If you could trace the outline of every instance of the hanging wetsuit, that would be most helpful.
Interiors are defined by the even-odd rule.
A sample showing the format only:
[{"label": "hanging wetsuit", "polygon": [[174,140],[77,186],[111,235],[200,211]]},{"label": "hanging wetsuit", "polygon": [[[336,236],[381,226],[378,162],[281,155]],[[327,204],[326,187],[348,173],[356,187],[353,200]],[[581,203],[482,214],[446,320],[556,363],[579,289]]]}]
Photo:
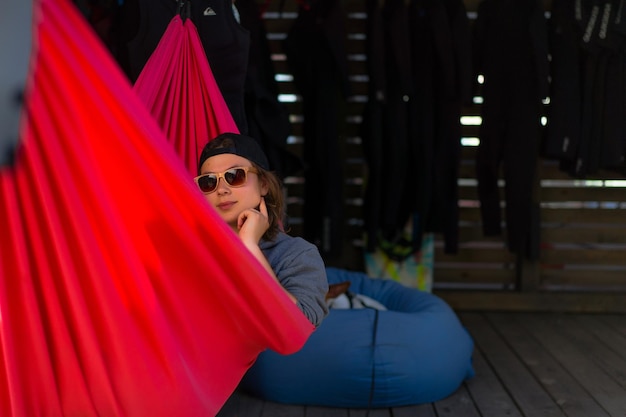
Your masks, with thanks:
[{"label": "hanging wetsuit", "polygon": [[472,104],[472,89],[471,34],[469,21],[464,3],[460,0],[445,0],[443,3],[446,9],[450,40],[450,48],[440,44],[439,49],[441,54],[449,53],[449,58],[446,62],[450,62],[454,69],[452,84],[449,89],[444,85],[439,86],[444,94],[439,94],[439,105],[436,126],[434,193],[430,212],[430,216],[427,220],[426,230],[442,233],[444,238],[444,252],[450,254],[458,253],[459,227],[458,181],[462,147],[461,143],[462,131],[461,118],[463,106]]},{"label": "hanging wetsuit", "polygon": [[[248,132],[244,103],[244,88],[250,41],[249,32],[238,23],[234,15],[232,0],[194,0],[190,2],[190,17],[197,29],[214,76],[222,94],[241,133]],[[157,45],[171,20],[179,11],[179,0],[126,0],[121,11],[120,28],[127,40],[127,53],[121,52],[118,61],[133,83],[134,82]]]},{"label": "hanging wetsuit", "polygon": [[[412,0],[409,6],[409,35],[411,62],[411,82],[415,89],[410,105],[409,132],[411,147],[411,164],[416,172],[414,179],[411,183],[412,200],[414,212],[413,221],[413,241],[420,242],[431,214],[435,184],[435,171],[437,162],[435,161],[436,133],[435,121],[438,113],[438,104],[443,100],[436,100],[441,88],[437,83],[443,82],[449,91],[451,86],[454,72],[454,63],[448,60],[451,47],[446,13],[442,2],[427,0]],[[436,73],[442,71],[441,76]],[[446,51],[440,50],[445,47]]]},{"label": "hanging wetsuit", "polygon": [[383,28],[382,2],[378,0],[367,0],[366,7],[367,16],[366,27],[366,48],[368,81],[368,101],[364,107],[362,123],[359,128],[359,133],[362,139],[364,153],[367,165],[367,174],[363,210],[365,239],[367,252],[375,252],[379,239],[378,235],[381,216],[382,195],[384,184],[386,184],[383,163],[384,136],[383,113],[386,100],[386,77],[384,61],[385,47]]},{"label": "hanging wetsuit", "polygon": [[[383,7],[379,1],[372,0],[368,3],[367,44],[369,84],[369,100],[365,109],[361,132],[368,165],[365,211],[367,250],[372,253],[379,245],[387,255],[399,261],[420,249],[424,232],[444,232],[446,252],[456,252],[458,240],[457,168],[460,148],[460,102],[471,98],[470,36],[466,12],[462,3],[456,0],[450,0],[445,3],[429,0],[415,0],[407,4],[401,0],[386,1]],[[408,235],[405,228],[409,219],[413,228]]]},{"label": "hanging wetsuit", "polygon": [[343,161],[340,150],[339,139],[341,116],[344,112],[342,107],[349,91],[345,45],[344,12],[339,1],[332,0],[317,0],[309,3],[301,2],[298,15],[289,31],[284,45],[288,64],[293,75],[295,84],[302,97],[303,131],[303,157],[305,164],[305,176],[303,219],[303,237],[316,244],[325,260],[340,256],[343,244],[342,232],[344,228],[343,215]]},{"label": "hanging wetsuit", "polygon": [[551,69],[550,102],[548,109],[548,121],[543,144],[543,153],[545,157],[560,160],[562,165],[571,166],[576,155],[581,136],[582,98],[582,80],[583,54],[581,43],[584,26],[582,22],[582,0],[553,0],[548,28],[551,57]]},{"label": "hanging wetsuit", "polygon": [[373,252],[380,248],[391,258],[399,262],[415,252],[422,243],[405,234],[406,225],[415,211],[415,196],[419,174],[409,130],[410,116],[410,101],[414,98],[412,85],[408,9],[407,4],[402,0],[370,0],[367,4],[367,67],[369,79],[369,91],[368,102],[364,110],[360,133],[363,139],[363,147],[368,166],[368,173],[364,207],[365,213],[366,251]]},{"label": "hanging wetsuit", "polygon": [[261,16],[261,11],[255,0],[237,0],[236,4],[241,18],[241,25],[249,31],[251,36],[250,52],[245,84],[245,103],[249,135],[260,141],[270,162],[270,168],[278,174],[281,178],[298,173],[303,170],[303,163],[301,159],[286,148],[288,136],[292,133],[288,110],[278,99],[278,88],[268,40],[264,22]]},{"label": "hanging wetsuit", "polygon": [[571,175],[583,179],[603,168],[623,170],[624,162],[623,136],[624,132],[624,87],[620,84],[623,82],[624,60],[619,51],[623,41],[623,34],[619,33],[621,23],[617,23],[623,18],[623,7],[618,7],[621,1],[605,0],[596,0],[591,4],[586,26],[581,41],[586,55],[584,79],[582,122],[582,135],[576,160],[570,170]]},{"label": "hanging wetsuit", "polygon": [[600,122],[603,127],[601,151],[599,162],[601,168],[618,172],[622,175],[626,175],[626,120],[624,116],[626,112],[626,61],[625,57],[626,49],[626,0],[612,0],[604,4],[605,11],[609,5],[610,13],[607,17],[608,23],[606,36],[600,32],[600,44],[609,50],[609,56],[607,64],[604,109],[603,118]]},{"label": "hanging wetsuit", "polygon": [[383,162],[382,215],[380,219],[381,235],[384,240],[393,242],[401,235],[414,209],[414,190],[416,174],[412,161],[412,152],[409,134],[409,103],[413,98],[414,91],[411,76],[411,63],[408,10],[405,0],[386,0],[383,7],[385,45],[386,101],[383,114],[384,132]]},{"label": "hanging wetsuit", "polygon": [[472,71],[471,62],[471,36],[467,12],[461,0],[448,0],[444,2],[428,0],[414,0],[411,4],[411,26],[414,84],[416,88],[415,99],[411,101],[414,109],[412,120],[416,130],[412,136],[420,149],[413,153],[419,158],[417,165],[421,174],[416,195],[419,216],[423,223],[422,230],[427,232],[442,233],[444,238],[444,252],[455,254],[458,250],[458,176],[462,136],[460,120],[462,105],[471,102]]},{"label": "hanging wetsuit", "polygon": [[599,164],[599,139],[602,134],[602,126],[599,122],[603,119],[605,84],[605,75],[608,56],[607,51],[598,44],[598,36],[601,26],[602,6],[603,0],[595,0],[587,3],[589,12],[583,15],[583,20],[585,24],[581,41],[584,56],[583,73],[583,79],[581,127],[581,137],[577,150],[577,154],[571,166],[566,167],[570,175],[579,178],[584,178],[598,170]]},{"label": "hanging wetsuit", "polygon": [[508,249],[512,252],[525,255],[532,260],[538,256],[539,207],[537,201],[533,201],[539,141],[541,132],[542,99],[548,96],[548,77],[549,73],[546,22],[542,8],[538,1],[522,0],[484,0],[479,6],[474,28],[474,41],[473,52],[476,75],[484,75],[482,115],[482,124],[480,128],[480,142],[476,157],[476,171],[483,229],[485,236],[501,235],[501,213],[498,181],[501,166],[505,183],[504,194]]},{"label": "hanging wetsuit", "polygon": [[586,0],[564,1],[554,0],[553,5],[550,32],[552,59],[552,73],[550,114],[545,145],[545,157],[559,159],[561,169],[576,178],[584,178],[602,169],[624,172],[624,141],[626,126],[624,121],[625,103],[623,48],[626,35],[626,23],[624,19],[624,0]]}]

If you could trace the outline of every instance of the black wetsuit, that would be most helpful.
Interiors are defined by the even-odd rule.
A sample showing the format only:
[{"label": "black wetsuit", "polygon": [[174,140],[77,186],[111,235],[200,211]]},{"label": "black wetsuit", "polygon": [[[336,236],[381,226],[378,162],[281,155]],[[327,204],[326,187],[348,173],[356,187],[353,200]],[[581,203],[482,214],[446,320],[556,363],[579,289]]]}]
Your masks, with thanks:
[{"label": "black wetsuit", "polygon": [[548,122],[543,147],[544,155],[548,158],[560,159],[566,161],[573,161],[576,155],[576,150],[580,142],[581,128],[582,94],[582,77],[583,55],[581,41],[584,28],[581,15],[577,18],[576,8],[580,6],[581,0],[553,0],[549,25],[549,45],[552,58],[551,65],[550,104],[548,110]]},{"label": "black wetsuit", "polygon": [[378,244],[378,236],[380,224],[383,186],[385,179],[383,160],[384,136],[383,112],[386,100],[385,46],[382,6],[380,0],[366,0],[367,19],[366,24],[366,39],[365,44],[367,60],[366,65],[369,78],[368,91],[368,99],[363,112],[363,117],[359,132],[363,142],[363,148],[367,166],[367,174],[363,207],[364,229],[367,252],[374,252]]},{"label": "black wetsuit", "polygon": [[609,21],[606,36],[602,37],[600,44],[608,53],[607,63],[603,118],[599,123],[603,126],[599,166],[604,169],[613,170],[622,174],[626,175],[626,116],[626,66],[626,0],[610,0],[604,3],[604,11],[610,5]]},{"label": "black wetsuit", "polygon": [[477,150],[476,163],[476,172],[484,235],[490,236],[502,234],[499,180],[501,167],[505,183],[504,194],[508,249],[513,252],[526,255],[532,259],[538,256],[539,204],[533,197],[536,178],[536,169],[541,133],[542,99],[548,96],[549,63],[548,58],[547,24],[541,4],[535,0],[485,0],[479,4],[477,18],[474,25],[474,59],[476,75],[484,74],[482,116],[482,124],[480,128],[480,144]]},{"label": "black wetsuit", "polygon": [[552,59],[551,66],[552,81],[548,125],[544,146],[544,153],[547,158],[558,159],[562,169],[573,177],[584,178],[595,173],[600,169],[609,169],[624,173],[625,159],[626,122],[624,116],[626,112],[625,64],[624,53],[626,34],[626,0],[553,0],[550,33]]},{"label": "black wetsuit", "polygon": [[462,129],[460,121],[463,105],[471,103],[472,83],[471,46],[471,34],[466,8],[461,0],[414,0],[413,4],[422,6],[413,8],[411,15],[417,20],[424,15],[422,25],[412,25],[412,50],[416,98],[411,104],[421,103],[414,113],[413,120],[421,119],[423,128],[416,133],[415,140],[422,145],[422,150],[414,153],[423,167],[417,194],[417,206],[423,222],[423,231],[443,234],[445,253],[458,253],[458,178],[460,158]]},{"label": "black wetsuit", "polygon": [[261,10],[255,0],[237,0],[236,4],[241,18],[241,25],[250,31],[251,41],[245,87],[245,103],[249,135],[260,141],[270,162],[270,168],[282,178],[299,173],[303,170],[303,162],[299,157],[287,149],[287,139],[291,132],[288,108],[278,100],[278,88],[264,21],[261,15]]},{"label": "black wetsuit", "polygon": [[304,189],[303,230],[304,237],[318,246],[323,257],[328,261],[341,255],[343,244],[343,166],[345,162],[341,155],[340,136],[345,99],[349,92],[345,38],[345,16],[340,2],[333,0],[318,0],[307,6],[303,1],[300,5],[298,16],[289,31],[284,45],[288,63],[294,78],[295,85],[302,97],[302,112],[304,119],[302,129],[304,139],[303,152],[305,185]]},{"label": "black wetsuit", "polygon": [[[457,182],[461,132],[460,117],[462,102],[471,100],[471,46],[469,24],[466,11],[461,1],[412,0],[409,4],[401,0],[386,1],[383,6],[374,0],[368,2],[367,46],[370,93],[361,128],[369,172],[365,200],[367,250],[371,252],[379,245],[392,257],[409,256],[420,248],[423,232],[443,232],[445,241],[445,250],[450,253],[456,252],[458,247],[458,217]],[[413,227],[409,237],[406,233],[405,227],[410,219]]]},{"label": "black wetsuit", "polygon": [[386,0],[383,7],[383,31],[385,38],[385,66],[386,82],[385,105],[383,111],[383,151],[381,155],[383,159],[381,215],[379,221],[382,238],[389,241],[395,240],[398,233],[403,230],[410,216],[415,210],[415,192],[410,191],[410,187],[416,186],[418,175],[409,123],[411,119],[411,102],[414,98],[414,89],[412,75],[411,41],[408,14],[409,10],[405,0]]}]

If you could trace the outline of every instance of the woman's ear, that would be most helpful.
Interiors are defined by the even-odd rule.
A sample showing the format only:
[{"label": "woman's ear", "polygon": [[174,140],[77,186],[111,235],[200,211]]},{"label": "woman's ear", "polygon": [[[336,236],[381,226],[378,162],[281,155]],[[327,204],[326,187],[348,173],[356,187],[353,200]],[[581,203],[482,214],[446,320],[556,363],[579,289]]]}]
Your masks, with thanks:
[{"label": "woman's ear", "polygon": [[269,190],[269,185],[267,180],[264,176],[260,178],[260,192],[261,196],[265,196],[268,194]]}]

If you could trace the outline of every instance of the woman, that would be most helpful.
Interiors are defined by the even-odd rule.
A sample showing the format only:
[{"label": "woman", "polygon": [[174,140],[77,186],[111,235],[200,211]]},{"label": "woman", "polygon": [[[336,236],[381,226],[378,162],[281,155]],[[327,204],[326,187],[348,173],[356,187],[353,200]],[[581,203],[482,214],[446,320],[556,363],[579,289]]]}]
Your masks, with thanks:
[{"label": "woman", "polygon": [[309,320],[317,327],[328,313],[325,298],[328,288],[325,266],[317,248],[312,244],[301,238],[287,235],[282,228],[284,213],[283,194],[281,182],[275,174],[269,171],[269,161],[256,139],[243,135],[234,133],[224,133],[208,142],[201,153],[198,164],[198,176],[194,180],[209,202],[221,217],[239,237],[248,250],[281,285]]}]

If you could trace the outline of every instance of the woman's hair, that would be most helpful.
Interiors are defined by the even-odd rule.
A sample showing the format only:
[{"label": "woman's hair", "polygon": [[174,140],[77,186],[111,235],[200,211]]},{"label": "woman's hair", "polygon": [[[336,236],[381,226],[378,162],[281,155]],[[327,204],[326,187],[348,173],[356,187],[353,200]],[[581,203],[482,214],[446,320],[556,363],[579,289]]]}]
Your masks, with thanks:
[{"label": "woman's hair", "polygon": [[284,198],[282,182],[280,180],[273,172],[265,170],[257,166],[258,174],[260,180],[265,181],[268,187],[268,194],[264,197],[268,212],[269,226],[263,237],[267,240],[271,240],[275,238],[279,231],[283,229],[285,219],[284,206]]},{"label": "woman's hair", "polygon": [[[223,134],[208,142],[203,149],[198,168],[199,170],[204,161],[213,154],[230,153],[241,156],[249,160],[258,173],[259,181],[263,181],[267,184],[268,194],[264,197],[268,213],[269,226],[268,230],[264,233],[263,238],[267,240],[271,240],[275,238],[279,231],[283,231],[283,224],[285,220],[283,186],[281,181],[275,173],[270,171],[254,161],[237,151],[238,147],[238,142],[243,137],[236,134],[227,135]],[[233,152],[222,152],[216,153],[215,150],[223,150],[226,148],[233,149]],[[259,148],[257,151],[262,152],[261,147],[257,144]],[[260,163],[267,164],[263,159]],[[248,142],[249,137],[244,137]]]}]

